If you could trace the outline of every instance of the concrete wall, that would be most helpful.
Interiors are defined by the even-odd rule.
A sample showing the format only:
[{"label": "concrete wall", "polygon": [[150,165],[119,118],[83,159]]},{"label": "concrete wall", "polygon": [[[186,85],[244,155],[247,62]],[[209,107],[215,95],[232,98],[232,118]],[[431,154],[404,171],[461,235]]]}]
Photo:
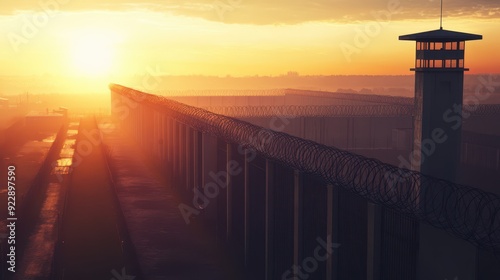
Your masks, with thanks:
[{"label": "concrete wall", "polygon": [[399,165],[397,159],[399,155],[407,156],[411,150],[413,144],[412,117],[406,117],[298,117],[294,118],[276,117],[254,117],[250,118],[241,118],[241,119],[262,127],[275,130],[320,143],[325,145],[347,150],[369,157],[375,158],[388,163]]}]

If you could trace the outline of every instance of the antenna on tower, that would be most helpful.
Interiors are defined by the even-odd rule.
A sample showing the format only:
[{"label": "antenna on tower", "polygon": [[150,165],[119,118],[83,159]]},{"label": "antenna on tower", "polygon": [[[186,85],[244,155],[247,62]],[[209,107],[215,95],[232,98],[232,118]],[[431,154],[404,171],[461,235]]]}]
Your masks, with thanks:
[{"label": "antenna on tower", "polygon": [[439,1],[441,2],[440,15],[440,29],[442,29],[442,25],[443,11],[443,0]]}]

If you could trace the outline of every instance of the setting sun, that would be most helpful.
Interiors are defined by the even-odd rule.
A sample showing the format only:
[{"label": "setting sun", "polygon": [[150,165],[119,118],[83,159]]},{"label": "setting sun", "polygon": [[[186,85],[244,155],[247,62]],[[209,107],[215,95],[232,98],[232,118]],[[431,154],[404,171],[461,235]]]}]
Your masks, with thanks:
[{"label": "setting sun", "polygon": [[75,34],[72,41],[72,45],[70,49],[71,53],[70,55],[74,70],[81,74],[91,76],[101,76],[108,75],[110,72],[113,64],[115,53],[114,43],[111,37],[104,32],[96,30],[89,30]]}]

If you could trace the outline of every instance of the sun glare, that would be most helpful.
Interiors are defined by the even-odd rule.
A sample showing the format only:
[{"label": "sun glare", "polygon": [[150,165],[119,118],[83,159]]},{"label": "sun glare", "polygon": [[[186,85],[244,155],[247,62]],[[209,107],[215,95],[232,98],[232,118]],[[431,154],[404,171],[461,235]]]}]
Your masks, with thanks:
[{"label": "sun glare", "polygon": [[74,70],[79,74],[90,76],[102,76],[110,74],[112,67],[115,54],[115,47],[111,37],[103,32],[95,30],[78,33],[72,40],[71,54]]}]

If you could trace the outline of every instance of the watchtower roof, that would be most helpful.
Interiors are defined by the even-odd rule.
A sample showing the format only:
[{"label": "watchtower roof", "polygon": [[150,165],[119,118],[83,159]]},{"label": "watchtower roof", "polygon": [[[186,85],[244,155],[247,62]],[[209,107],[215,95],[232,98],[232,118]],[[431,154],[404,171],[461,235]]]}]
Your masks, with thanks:
[{"label": "watchtower roof", "polygon": [[417,33],[399,36],[399,40],[419,41],[423,42],[436,41],[459,41],[478,40],[482,40],[482,35],[453,31],[442,29],[433,30]]}]

